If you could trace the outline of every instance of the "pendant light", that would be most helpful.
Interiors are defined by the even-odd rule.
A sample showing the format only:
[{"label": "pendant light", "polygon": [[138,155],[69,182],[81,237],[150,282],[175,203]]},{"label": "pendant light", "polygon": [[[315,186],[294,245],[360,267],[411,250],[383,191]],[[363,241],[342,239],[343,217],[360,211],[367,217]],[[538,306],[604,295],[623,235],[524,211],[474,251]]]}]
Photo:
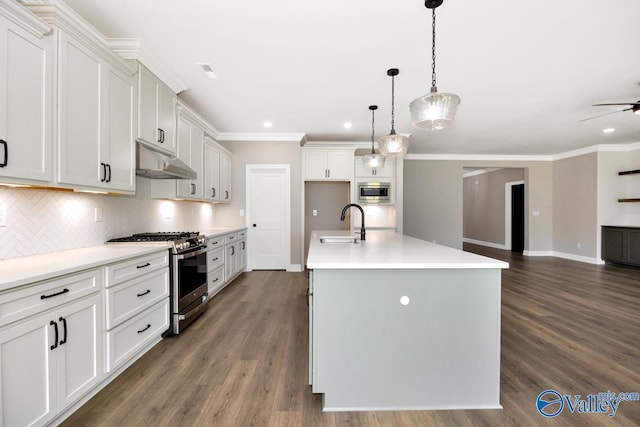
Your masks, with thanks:
[{"label": "pendant light", "polygon": [[394,79],[399,73],[398,68],[392,68],[387,71],[387,75],[391,77],[392,82],[391,111],[391,129],[390,134],[383,137],[378,141],[378,149],[382,155],[391,157],[398,155],[402,156],[406,154],[410,143],[409,137],[396,134],[394,127],[394,112],[395,98],[394,94],[395,90]]},{"label": "pendant light", "polygon": [[378,108],[377,105],[372,105],[368,107],[372,114],[372,124],[371,147],[371,153],[363,156],[362,161],[364,167],[370,169],[383,167],[385,161],[385,157],[381,154],[375,152],[374,146],[375,130],[375,122],[374,118],[375,110]]},{"label": "pendant light", "polygon": [[435,64],[436,56],[435,52],[436,22],[436,8],[442,4],[443,0],[425,0],[425,7],[432,10],[432,84],[430,93],[418,98],[411,102],[409,106],[413,125],[419,128],[435,130],[442,129],[453,123],[457,108],[460,102],[460,98],[454,94],[437,92]]}]

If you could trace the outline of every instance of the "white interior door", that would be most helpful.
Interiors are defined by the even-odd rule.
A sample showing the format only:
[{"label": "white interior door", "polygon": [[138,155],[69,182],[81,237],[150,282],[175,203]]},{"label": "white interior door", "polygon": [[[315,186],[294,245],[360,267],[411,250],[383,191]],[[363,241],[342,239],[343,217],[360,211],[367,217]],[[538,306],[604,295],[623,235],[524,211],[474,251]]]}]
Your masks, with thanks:
[{"label": "white interior door", "polygon": [[290,257],[290,172],[289,165],[246,165],[247,199],[247,217],[249,248],[248,270],[265,269],[272,270],[288,268]]}]

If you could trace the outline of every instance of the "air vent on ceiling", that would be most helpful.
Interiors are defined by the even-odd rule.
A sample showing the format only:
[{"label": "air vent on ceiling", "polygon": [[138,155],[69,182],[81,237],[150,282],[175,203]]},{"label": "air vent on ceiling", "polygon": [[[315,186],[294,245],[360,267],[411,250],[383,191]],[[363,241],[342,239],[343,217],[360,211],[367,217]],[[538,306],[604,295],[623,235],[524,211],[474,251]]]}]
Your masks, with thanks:
[{"label": "air vent on ceiling", "polygon": [[198,63],[198,64],[209,78],[214,79],[218,78],[217,77],[210,64],[208,63]]}]

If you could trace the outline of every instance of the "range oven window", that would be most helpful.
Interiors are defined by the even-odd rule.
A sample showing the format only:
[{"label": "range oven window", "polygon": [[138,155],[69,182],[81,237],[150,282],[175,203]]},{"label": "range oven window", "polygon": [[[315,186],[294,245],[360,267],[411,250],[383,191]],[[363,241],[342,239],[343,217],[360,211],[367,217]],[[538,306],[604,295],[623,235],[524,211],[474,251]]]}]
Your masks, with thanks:
[{"label": "range oven window", "polygon": [[182,298],[188,295],[207,282],[207,273],[206,252],[201,253],[201,254],[179,260],[177,267],[178,271],[179,297]]}]

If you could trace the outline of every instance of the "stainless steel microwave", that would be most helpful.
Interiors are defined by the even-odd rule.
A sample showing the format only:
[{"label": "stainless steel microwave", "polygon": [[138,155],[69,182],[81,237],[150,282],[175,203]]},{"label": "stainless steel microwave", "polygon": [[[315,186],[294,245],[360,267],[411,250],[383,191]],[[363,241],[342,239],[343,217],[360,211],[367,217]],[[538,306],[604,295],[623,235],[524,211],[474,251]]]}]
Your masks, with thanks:
[{"label": "stainless steel microwave", "polygon": [[391,184],[388,182],[358,182],[357,187],[358,203],[391,203]]}]

